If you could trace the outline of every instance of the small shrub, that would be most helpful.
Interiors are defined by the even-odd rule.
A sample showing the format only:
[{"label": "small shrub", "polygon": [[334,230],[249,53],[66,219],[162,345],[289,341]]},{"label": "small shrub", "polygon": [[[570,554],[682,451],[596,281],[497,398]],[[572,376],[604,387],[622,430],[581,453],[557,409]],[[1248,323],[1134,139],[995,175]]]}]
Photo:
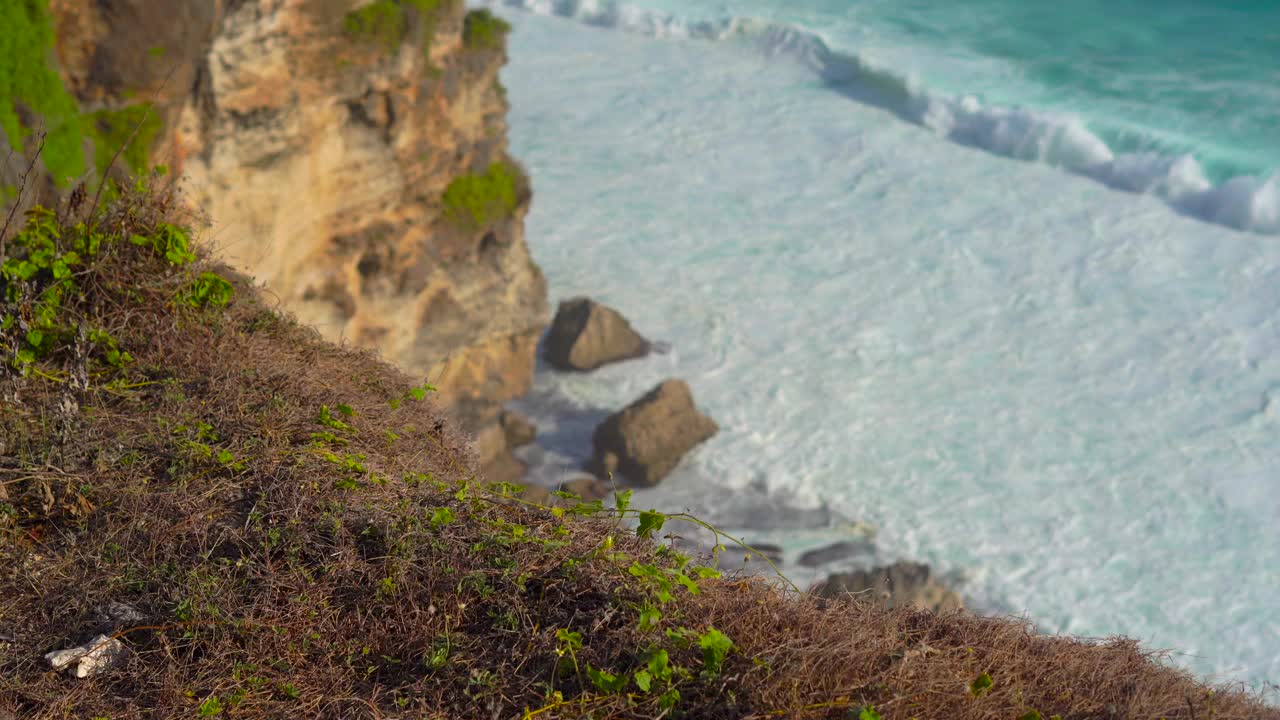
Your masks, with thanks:
[{"label": "small shrub", "polygon": [[411,11],[416,13],[424,57],[429,59],[431,43],[434,35],[437,15],[445,4],[443,0],[377,0],[372,3],[351,11],[344,17],[344,31],[350,39],[379,45],[389,54],[395,54],[405,41],[412,27]]},{"label": "small shrub", "polygon": [[502,47],[505,35],[511,30],[511,26],[504,20],[496,16],[487,9],[478,9],[468,12],[464,19],[463,32],[463,43],[465,48],[473,50],[490,50]]},{"label": "small shrub", "polygon": [[373,3],[351,11],[344,17],[344,29],[349,37],[381,45],[390,53],[397,51],[402,43],[407,29],[407,20],[401,3],[396,0],[379,0]]},{"label": "small shrub", "polygon": [[118,149],[122,148],[120,159],[128,170],[135,174],[142,174],[147,170],[151,149],[163,126],[162,118],[156,110],[147,104],[137,104],[118,110],[104,110],[93,113],[90,117],[96,130],[94,141],[95,148],[94,152],[95,166],[100,178],[104,176],[108,165]]},{"label": "small shrub", "polygon": [[234,293],[232,285],[226,280],[215,273],[209,272],[202,272],[187,290],[182,293],[181,300],[193,307],[223,307],[229,302]]},{"label": "small shrub", "polygon": [[455,179],[448,185],[443,195],[444,215],[447,220],[470,230],[479,230],[502,218],[509,217],[515,210],[518,204],[518,186],[519,170],[509,163],[497,162],[490,165],[483,174],[462,176]]}]

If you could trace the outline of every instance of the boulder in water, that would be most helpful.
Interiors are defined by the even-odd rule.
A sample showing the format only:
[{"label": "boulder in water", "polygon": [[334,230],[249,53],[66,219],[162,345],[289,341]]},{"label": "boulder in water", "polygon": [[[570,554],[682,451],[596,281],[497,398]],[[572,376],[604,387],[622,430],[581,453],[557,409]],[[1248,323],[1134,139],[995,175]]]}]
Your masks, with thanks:
[{"label": "boulder in water", "polygon": [[633,485],[653,487],[676,467],[685,454],[718,432],[718,424],[698,410],[694,404],[689,386],[682,380],[668,379],[621,411],[610,416],[597,427],[593,435],[594,454],[587,466],[588,471],[603,479],[616,472]]},{"label": "boulder in water", "polygon": [[570,371],[589,371],[606,364],[644,356],[650,349],[650,343],[633,330],[629,322],[617,311],[583,296],[560,302],[546,341],[546,358],[555,369]]}]

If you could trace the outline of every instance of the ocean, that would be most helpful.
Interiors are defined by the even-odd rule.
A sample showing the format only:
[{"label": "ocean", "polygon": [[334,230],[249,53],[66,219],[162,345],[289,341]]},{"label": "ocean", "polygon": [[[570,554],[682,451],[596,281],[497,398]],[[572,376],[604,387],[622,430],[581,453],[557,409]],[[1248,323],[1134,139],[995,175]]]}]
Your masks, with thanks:
[{"label": "ocean", "polygon": [[[1280,31],[1280,3],[971,1],[909,0],[640,0],[626,4],[564,0],[505,0],[488,4],[514,25],[506,70],[513,152],[531,171],[535,196],[526,229],[535,259],[546,272],[553,301],[585,293],[622,311],[642,333],[672,349],[585,375],[561,375],[540,367],[534,393],[518,405],[540,424],[539,446],[525,452],[536,476],[548,481],[585,459],[593,424],[667,376],[683,377],[722,430],[656,489],[637,493],[636,504],[702,513],[728,528],[796,553],[846,532],[833,516],[870,523],[876,530],[876,561],[918,558],[946,575],[975,610],[1026,615],[1040,630],[1100,638],[1119,633],[1176,652],[1171,661],[1217,681],[1280,682]],[[770,520],[769,506],[796,508],[787,522]]]}]

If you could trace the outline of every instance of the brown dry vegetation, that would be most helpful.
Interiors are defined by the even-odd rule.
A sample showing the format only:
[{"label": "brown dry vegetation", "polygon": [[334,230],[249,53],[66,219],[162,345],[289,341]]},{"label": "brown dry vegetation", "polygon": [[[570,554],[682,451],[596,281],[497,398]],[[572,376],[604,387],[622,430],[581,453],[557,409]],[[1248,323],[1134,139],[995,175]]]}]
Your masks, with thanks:
[{"label": "brown dry vegetation", "polygon": [[[174,264],[145,239],[164,236],[163,222],[187,225],[170,189],[129,192],[97,218],[102,249],[71,266],[73,288],[57,307],[56,327],[25,374],[14,362],[38,316],[39,292],[56,281],[51,270],[0,286],[11,321],[0,340],[0,634],[15,640],[0,646],[0,713],[25,718],[156,717],[535,718],[1032,718],[1280,718],[1242,690],[1207,687],[1120,638],[1101,643],[1034,635],[1022,621],[907,610],[784,594],[758,579],[702,577],[685,559],[617,521],[617,512],[586,505],[556,511],[515,501],[508,488],[477,483],[463,438],[425,401],[414,399],[411,380],[370,354],[327,344],[271,307],[268,296],[207,260]],[[84,642],[105,628],[130,648],[125,664],[81,681],[49,670],[43,653]],[[192,298],[191,287],[208,270],[233,280],[232,300]],[[104,628],[97,610],[112,601],[129,603],[147,616],[144,622]],[[87,237],[72,217],[34,217],[61,229],[54,258]],[[9,258],[30,253],[31,225],[23,240],[10,231]],[[86,339],[92,329],[104,330],[131,359],[111,355],[110,341]]]}]

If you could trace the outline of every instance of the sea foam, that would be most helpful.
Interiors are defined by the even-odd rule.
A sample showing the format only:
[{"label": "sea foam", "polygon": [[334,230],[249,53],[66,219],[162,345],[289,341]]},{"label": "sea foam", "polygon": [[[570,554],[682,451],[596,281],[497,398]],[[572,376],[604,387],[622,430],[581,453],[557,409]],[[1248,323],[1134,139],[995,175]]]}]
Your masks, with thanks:
[{"label": "sea foam", "polygon": [[487,0],[486,4],[571,19],[588,25],[656,37],[743,43],[764,54],[800,63],[817,75],[827,87],[854,100],[884,108],[903,119],[928,128],[949,140],[1013,159],[1043,163],[1092,178],[1114,189],[1158,196],[1179,212],[1230,228],[1262,234],[1280,234],[1280,175],[1235,177],[1214,186],[1192,154],[1116,153],[1078,117],[1028,108],[986,105],[973,95],[950,97],[926,89],[908,75],[874,64],[854,50],[832,48],[820,35],[800,28],[752,18],[728,17],[716,20],[688,20],[669,13],[601,0]]}]

